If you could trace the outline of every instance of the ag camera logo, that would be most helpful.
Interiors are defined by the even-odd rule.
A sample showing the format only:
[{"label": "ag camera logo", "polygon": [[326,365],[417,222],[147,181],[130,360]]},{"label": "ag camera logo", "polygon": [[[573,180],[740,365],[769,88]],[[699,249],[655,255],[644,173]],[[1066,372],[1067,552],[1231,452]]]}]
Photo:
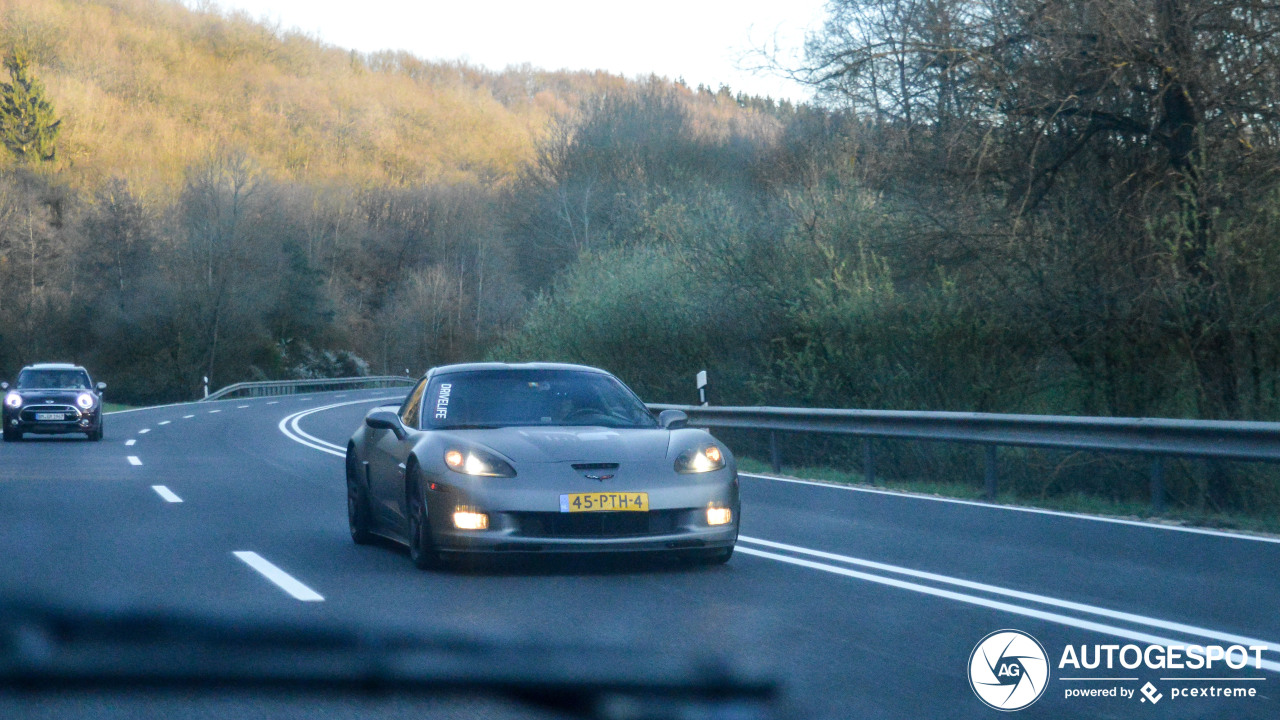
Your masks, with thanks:
[{"label": "ag camera logo", "polygon": [[1007,629],[990,633],[978,643],[971,654],[968,667],[968,676],[972,690],[983,703],[994,709],[1002,711],[1015,711],[1028,707],[1039,699],[1047,686],[1049,675],[1049,662],[1044,648],[1033,636],[1017,630]]}]

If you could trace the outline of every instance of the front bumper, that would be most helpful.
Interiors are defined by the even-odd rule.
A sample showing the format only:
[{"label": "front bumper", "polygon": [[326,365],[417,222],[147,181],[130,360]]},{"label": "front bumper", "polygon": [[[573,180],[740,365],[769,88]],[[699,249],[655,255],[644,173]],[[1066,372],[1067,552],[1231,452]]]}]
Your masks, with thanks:
[{"label": "front bumper", "polygon": [[30,405],[17,409],[13,409],[6,406],[3,415],[4,427],[11,432],[43,434],[92,433],[101,427],[102,417],[98,407],[85,411],[73,407],[71,412],[64,410],[55,414],[63,415],[62,419],[54,420],[42,420],[36,418],[36,413],[42,410],[41,406]]},{"label": "front bumper", "polygon": [[[553,484],[533,480],[503,489],[502,481],[465,481],[463,486],[438,483],[427,493],[428,515],[438,550],[447,553],[490,553],[516,552],[578,553],[657,552],[712,550],[734,547],[738,534],[740,506],[736,471],[725,470],[679,484],[666,479],[651,486],[629,483],[624,487],[606,487],[597,482],[574,483],[563,478]],[[647,492],[650,505],[649,511],[559,512],[559,493],[586,491]],[[483,530],[462,530],[454,527],[452,514],[458,507],[486,513],[489,526]],[[732,521],[715,527],[707,523],[707,507],[730,508]]]}]

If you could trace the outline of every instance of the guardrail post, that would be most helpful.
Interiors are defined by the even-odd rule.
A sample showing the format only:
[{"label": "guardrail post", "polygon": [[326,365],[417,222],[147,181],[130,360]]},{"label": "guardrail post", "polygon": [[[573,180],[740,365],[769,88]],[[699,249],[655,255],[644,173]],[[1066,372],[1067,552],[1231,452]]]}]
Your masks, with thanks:
[{"label": "guardrail post", "polygon": [[874,459],[874,453],[870,438],[863,438],[863,468],[864,482],[871,484],[877,484]]},{"label": "guardrail post", "polygon": [[1163,463],[1163,458],[1160,456],[1155,456],[1152,461],[1150,483],[1151,504],[1153,512],[1158,513],[1164,512],[1165,508],[1165,497]]},{"label": "guardrail post", "polygon": [[781,473],[781,459],[777,441],[777,435],[776,431],[770,431],[769,441],[771,466],[774,473]]},{"label": "guardrail post", "polygon": [[998,481],[998,475],[996,445],[985,445],[985,459],[984,466],[986,500],[994,501],[997,495]]}]

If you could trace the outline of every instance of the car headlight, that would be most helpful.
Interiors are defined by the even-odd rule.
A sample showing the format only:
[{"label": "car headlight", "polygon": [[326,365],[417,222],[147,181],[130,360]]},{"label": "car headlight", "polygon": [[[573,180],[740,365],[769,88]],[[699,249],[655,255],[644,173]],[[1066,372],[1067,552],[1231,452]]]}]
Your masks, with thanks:
[{"label": "car headlight", "polygon": [[675,462],[675,470],[679,473],[703,473],[723,469],[725,465],[725,458],[717,445],[707,445],[700,447],[692,448],[679,455]]},{"label": "car headlight", "polygon": [[5,405],[15,409],[21,407],[23,401],[21,396],[16,392],[11,392],[6,395],[5,401]]},{"label": "car headlight", "polygon": [[94,405],[94,397],[89,393],[81,393],[76,399],[76,404],[83,410],[88,410]]},{"label": "car headlight", "polygon": [[474,448],[465,450],[451,449],[446,452],[444,458],[446,464],[451,470],[463,474],[488,477],[515,477],[516,473],[509,463],[488,452]]}]

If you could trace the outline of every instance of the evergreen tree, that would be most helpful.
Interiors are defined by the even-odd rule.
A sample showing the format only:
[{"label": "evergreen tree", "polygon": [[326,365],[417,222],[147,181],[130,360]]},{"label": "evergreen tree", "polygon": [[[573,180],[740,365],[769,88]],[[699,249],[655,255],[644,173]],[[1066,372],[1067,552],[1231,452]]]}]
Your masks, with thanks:
[{"label": "evergreen tree", "polygon": [[56,156],[55,143],[59,132],[61,120],[56,119],[52,105],[46,98],[43,84],[30,74],[30,61],[26,53],[19,50],[13,52],[3,62],[10,76],[10,82],[0,83],[0,141],[21,161],[41,160],[50,162]]}]

